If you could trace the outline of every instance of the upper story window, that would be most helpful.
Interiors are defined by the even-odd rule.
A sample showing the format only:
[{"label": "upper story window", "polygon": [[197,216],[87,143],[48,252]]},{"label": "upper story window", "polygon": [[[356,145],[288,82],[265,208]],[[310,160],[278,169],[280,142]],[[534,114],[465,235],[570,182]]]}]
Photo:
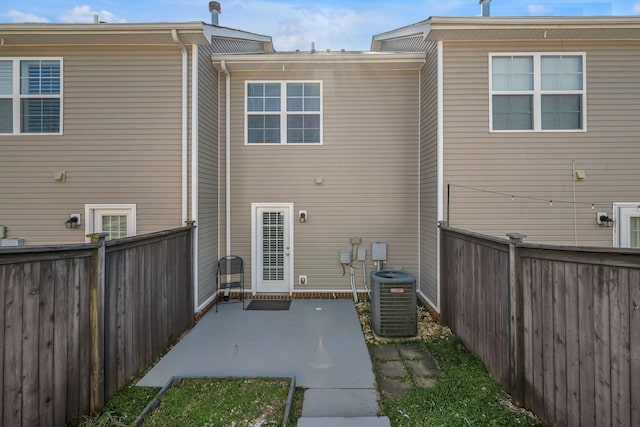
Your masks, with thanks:
[{"label": "upper story window", "polygon": [[8,59],[0,58],[0,134],[7,134],[60,133],[62,120],[61,108],[62,102],[62,60],[49,58],[17,59]]},{"label": "upper story window", "polygon": [[585,130],[585,109],[586,103],[584,61],[584,54],[494,54],[490,55],[491,131],[559,131]]},{"label": "upper story window", "polygon": [[247,144],[322,144],[322,83],[317,81],[301,81],[279,82],[271,81],[267,82],[246,82],[246,127],[245,140]]}]

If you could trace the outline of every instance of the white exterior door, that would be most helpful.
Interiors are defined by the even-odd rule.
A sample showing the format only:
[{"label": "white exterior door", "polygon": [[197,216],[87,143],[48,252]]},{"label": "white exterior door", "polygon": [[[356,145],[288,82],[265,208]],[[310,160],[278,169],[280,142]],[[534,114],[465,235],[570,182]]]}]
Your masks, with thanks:
[{"label": "white exterior door", "polygon": [[252,204],[252,218],[253,228],[252,247],[253,259],[252,280],[255,293],[291,294],[293,279],[293,245],[292,218],[293,206],[289,204]]},{"label": "white exterior door", "polygon": [[640,248],[640,203],[621,203],[617,205],[617,217],[616,221],[617,233],[617,246],[623,248]]}]

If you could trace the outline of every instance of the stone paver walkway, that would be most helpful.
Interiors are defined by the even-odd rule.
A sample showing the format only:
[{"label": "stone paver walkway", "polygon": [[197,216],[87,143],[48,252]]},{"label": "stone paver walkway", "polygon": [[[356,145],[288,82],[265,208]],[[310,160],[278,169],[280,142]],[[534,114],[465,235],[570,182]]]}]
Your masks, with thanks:
[{"label": "stone paver walkway", "polygon": [[428,388],[434,387],[437,370],[435,362],[426,349],[420,343],[396,343],[381,345],[368,345],[378,386],[383,398],[400,398],[413,387]]}]

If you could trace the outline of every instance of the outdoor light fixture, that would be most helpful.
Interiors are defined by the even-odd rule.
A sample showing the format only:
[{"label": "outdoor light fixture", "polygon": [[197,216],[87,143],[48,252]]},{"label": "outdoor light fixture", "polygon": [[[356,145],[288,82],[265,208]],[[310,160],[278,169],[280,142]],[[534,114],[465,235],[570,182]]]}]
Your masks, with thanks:
[{"label": "outdoor light fixture", "polygon": [[307,211],[303,210],[299,211],[299,219],[300,223],[305,223],[307,219]]},{"label": "outdoor light fixture", "polygon": [[80,223],[80,214],[71,214],[69,218],[65,222],[65,228],[69,229],[73,229],[77,228]]},{"label": "outdoor light fixture", "polygon": [[598,212],[596,216],[596,220],[598,224],[602,227],[613,227],[614,223],[614,219],[609,217],[606,212]]}]

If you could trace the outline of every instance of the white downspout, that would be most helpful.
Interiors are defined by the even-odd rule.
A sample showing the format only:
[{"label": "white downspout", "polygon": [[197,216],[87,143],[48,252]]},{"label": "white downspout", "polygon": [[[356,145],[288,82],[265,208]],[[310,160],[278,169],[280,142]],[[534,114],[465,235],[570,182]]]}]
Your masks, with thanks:
[{"label": "white downspout", "polygon": [[182,60],[182,141],[182,226],[188,219],[188,127],[187,123],[188,117],[188,56],[186,48],[179,38],[176,30],[172,28],[171,34],[174,41],[181,50]]},{"label": "white downspout", "polygon": [[[444,106],[443,97],[444,93],[443,86],[443,43],[441,40],[437,42],[437,221],[444,221],[444,154]],[[440,228],[437,228],[437,249],[436,247],[437,257],[436,279],[437,285],[437,302],[434,306],[437,312],[441,312],[441,273],[440,264],[441,256],[440,243],[441,237]]]},{"label": "white downspout", "polygon": [[198,95],[199,87],[198,73],[199,63],[199,51],[197,45],[192,45],[192,49],[191,98],[192,101],[191,106],[192,115],[191,122],[191,137],[192,147],[191,160],[192,164],[191,171],[191,187],[192,195],[191,218],[196,226],[193,239],[193,275],[192,273],[194,288],[194,311],[199,311],[198,303],[199,299],[199,229],[198,225],[199,217],[199,134],[198,130],[199,126],[199,99]]},{"label": "white downspout", "polygon": [[225,155],[226,159],[225,170],[225,206],[226,210],[225,214],[226,234],[225,238],[226,244],[226,255],[231,255],[231,173],[230,169],[231,163],[230,143],[231,129],[230,121],[231,117],[230,110],[231,95],[230,84],[230,74],[227,68],[224,59],[221,63],[221,68],[225,75],[225,89],[226,93],[225,100]]}]

